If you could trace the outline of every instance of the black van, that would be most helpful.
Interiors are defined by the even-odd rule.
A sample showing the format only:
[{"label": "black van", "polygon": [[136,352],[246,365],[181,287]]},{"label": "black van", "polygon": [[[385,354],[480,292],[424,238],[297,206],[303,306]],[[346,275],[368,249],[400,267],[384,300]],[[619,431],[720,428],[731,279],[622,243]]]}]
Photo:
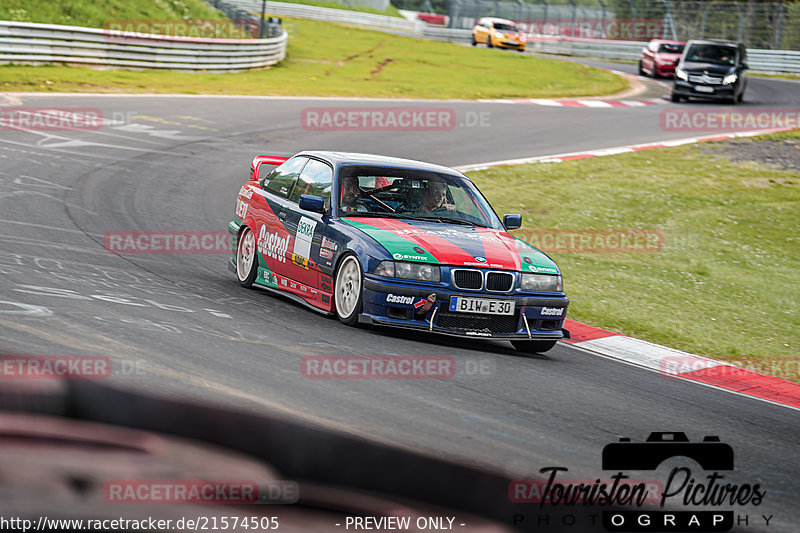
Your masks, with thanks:
[{"label": "black van", "polygon": [[746,86],[746,72],[748,68],[745,44],[733,42],[691,40],[686,45],[675,71],[675,76],[671,96],[672,102],[679,102],[684,98],[697,98],[728,101],[735,104],[742,101]]}]

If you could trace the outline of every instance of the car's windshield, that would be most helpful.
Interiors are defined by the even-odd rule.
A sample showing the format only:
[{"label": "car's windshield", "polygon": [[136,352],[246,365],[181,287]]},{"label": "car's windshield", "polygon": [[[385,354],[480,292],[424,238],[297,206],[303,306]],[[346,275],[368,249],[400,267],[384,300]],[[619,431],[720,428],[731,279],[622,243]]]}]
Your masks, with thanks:
[{"label": "car's windshield", "polygon": [[685,57],[685,61],[708,63],[722,65],[734,65],[737,51],[735,47],[723,45],[709,44],[693,44],[687,51]]},{"label": "car's windshield", "polygon": [[501,223],[489,204],[478,190],[469,180],[456,176],[410,169],[359,166],[342,168],[339,172],[339,216],[380,216],[410,219],[428,219],[496,228],[503,228]]},{"label": "car's windshield", "polygon": [[499,31],[506,32],[511,32],[515,33],[519,31],[518,30],[516,26],[512,24],[502,23],[494,23],[494,29]]},{"label": "car's windshield", "polygon": [[662,53],[679,54],[683,52],[684,46],[683,44],[667,43],[662,43],[658,49],[658,53]]}]

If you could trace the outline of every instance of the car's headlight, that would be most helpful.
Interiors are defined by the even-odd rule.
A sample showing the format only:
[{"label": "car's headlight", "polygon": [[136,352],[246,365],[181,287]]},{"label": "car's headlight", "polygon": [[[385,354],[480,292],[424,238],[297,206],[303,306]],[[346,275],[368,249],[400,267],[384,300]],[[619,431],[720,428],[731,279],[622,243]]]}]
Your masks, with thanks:
[{"label": "car's headlight", "polygon": [[687,73],[683,69],[677,68],[676,67],[675,76],[678,78],[685,81],[688,81],[688,77]]},{"label": "car's headlight", "polygon": [[723,84],[726,84],[725,85],[734,83],[737,81],[738,77],[736,73],[733,73],[728,75],[723,78]]},{"label": "car's headlight", "polygon": [[495,38],[500,39],[504,38],[504,34],[500,32],[496,32],[495,34]]},{"label": "car's headlight", "polygon": [[382,261],[374,271],[375,275],[386,277],[394,277],[406,279],[435,282],[439,282],[441,278],[439,266],[421,263],[386,261]]},{"label": "car's headlight", "polygon": [[554,292],[563,290],[562,275],[531,274],[533,273],[522,273],[521,278],[521,289],[535,291],[547,291]]}]

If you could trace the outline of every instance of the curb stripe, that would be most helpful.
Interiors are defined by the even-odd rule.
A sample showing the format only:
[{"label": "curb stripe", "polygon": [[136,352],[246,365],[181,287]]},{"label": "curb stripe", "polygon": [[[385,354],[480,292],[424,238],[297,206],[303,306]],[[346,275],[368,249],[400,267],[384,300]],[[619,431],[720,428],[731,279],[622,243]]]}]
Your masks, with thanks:
[{"label": "curb stripe", "polygon": [[742,368],[723,362],[622,335],[566,318],[564,327],[570,331],[572,339],[562,341],[603,356],[659,372],[664,379],[679,379],[691,381],[792,408],[800,409],[800,383],[790,381]]},{"label": "curb stripe", "polygon": [[559,154],[497,161],[454,167],[459,171],[466,172],[486,169],[499,166],[512,166],[535,163],[557,163],[577,159],[582,159],[612,155],[625,152],[678,146],[703,142],[754,136],[790,130],[794,128],[773,128],[760,130],[736,132],[720,135],[679,139],[646,144],[630,145],[584,152]]}]

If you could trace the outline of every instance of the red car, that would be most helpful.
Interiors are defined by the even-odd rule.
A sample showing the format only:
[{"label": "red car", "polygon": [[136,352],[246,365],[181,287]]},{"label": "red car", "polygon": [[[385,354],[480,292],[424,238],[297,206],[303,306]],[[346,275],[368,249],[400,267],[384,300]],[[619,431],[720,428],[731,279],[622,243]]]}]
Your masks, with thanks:
[{"label": "red car", "polygon": [[643,48],[641,58],[639,62],[639,75],[648,75],[654,77],[673,77],[675,72],[675,68],[680,58],[684,48],[685,42],[655,39],[650,41],[647,47]]}]

